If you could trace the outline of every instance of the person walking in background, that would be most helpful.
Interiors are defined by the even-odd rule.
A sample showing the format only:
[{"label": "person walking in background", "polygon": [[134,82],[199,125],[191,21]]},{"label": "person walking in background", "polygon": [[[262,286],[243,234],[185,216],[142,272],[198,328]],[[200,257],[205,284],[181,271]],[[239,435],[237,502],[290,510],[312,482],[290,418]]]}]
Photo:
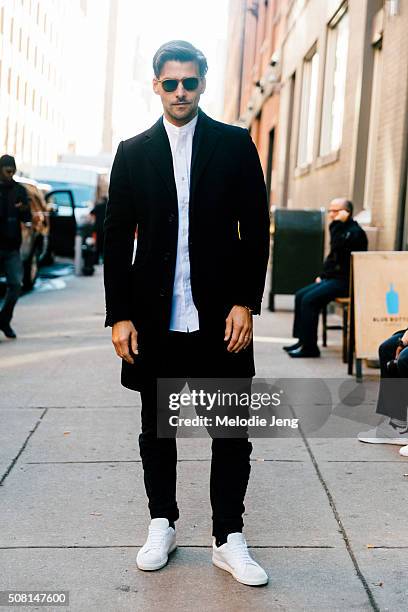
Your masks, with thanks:
[{"label": "person walking in background", "polygon": [[94,227],[96,235],[96,242],[95,263],[99,265],[101,258],[103,262],[104,233],[104,223],[106,212],[107,203],[108,199],[107,196],[103,196],[95,205],[90,213],[94,219]]},{"label": "person walking in background", "polygon": [[[382,343],[379,348],[379,355],[381,378],[376,413],[387,417],[374,429],[358,433],[358,441],[374,444],[388,444],[404,446],[408,444],[407,408],[408,404],[408,330],[400,330]],[[408,446],[400,449],[400,454],[408,457]]]},{"label": "person walking in background", "polygon": [[13,316],[14,308],[20,295],[23,278],[23,267],[20,252],[20,248],[22,240],[21,222],[31,222],[31,213],[26,190],[21,184],[14,181],[13,177],[16,172],[16,165],[14,157],[4,154],[0,159],[0,262],[4,268],[7,282],[7,290],[4,302],[0,312],[0,329],[8,339],[16,339],[16,334],[10,324]]},{"label": "person walking in background", "polygon": [[351,202],[343,198],[337,198],[331,202],[328,211],[331,222],[329,227],[330,235],[330,251],[324,262],[322,273],[316,278],[315,282],[297,291],[295,295],[295,311],[293,331],[293,337],[298,339],[294,345],[282,347],[292,358],[319,357],[320,353],[317,343],[318,320],[321,309],[335,298],[349,296],[349,276],[351,251],[366,251],[368,244],[366,233],[352,217],[353,211],[353,206]]},{"label": "person walking in background", "polygon": [[[137,566],[143,570],[158,570],[167,563],[169,553],[176,548],[175,523],[179,515],[176,497],[176,439],[157,436],[157,378],[231,378],[251,379],[255,375],[252,334],[252,315],[260,313],[269,252],[269,217],[264,179],[257,151],[247,130],[214,121],[197,106],[206,85],[207,62],[203,54],[188,42],[171,40],[157,51],[153,60],[155,94],[160,95],[164,114],[150,130],[119,144],[112,169],[105,226],[105,260],[104,271],[107,314],[105,324],[112,326],[112,339],[117,355],[122,358],[122,385],[141,392],[142,408],[142,431],[139,442],[151,520],[147,541],[137,555]],[[250,471],[251,444],[247,434],[241,438],[213,437],[210,487],[213,516],[213,563],[229,572],[239,581],[248,585],[266,584],[268,574],[250,557],[242,531],[245,495]],[[132,266],[133,245],[136,225],[138,229],[137,252]]]}]

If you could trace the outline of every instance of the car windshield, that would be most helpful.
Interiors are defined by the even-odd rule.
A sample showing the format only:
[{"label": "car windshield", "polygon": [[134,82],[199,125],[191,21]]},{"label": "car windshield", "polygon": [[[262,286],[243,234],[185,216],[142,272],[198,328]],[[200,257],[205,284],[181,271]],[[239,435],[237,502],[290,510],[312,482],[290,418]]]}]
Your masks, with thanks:
[{"label": "car windshield", "polygon": [[73,192],[74,196],[75,206],[78,207],[85,208],[89,206],[94,204],[95,196],[95,187],[91,185],[86,185],[74,183],[66,182],[52,181],[48,180],[46,181],[52,188],[52,190],[64,190],[69,189]]}]

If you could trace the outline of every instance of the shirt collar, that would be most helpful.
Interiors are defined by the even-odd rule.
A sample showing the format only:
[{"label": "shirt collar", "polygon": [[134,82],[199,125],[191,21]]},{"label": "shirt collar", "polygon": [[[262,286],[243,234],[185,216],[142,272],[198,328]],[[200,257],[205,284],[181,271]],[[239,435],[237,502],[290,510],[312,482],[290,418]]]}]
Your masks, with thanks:
[{"label": "shirt collar", "polygon": [[167,131],[175,135],[179,135],[187,133],[191,133],[194,132],[198,118],[198,113],[191,121],[184,125],[180,127],[176,126],[168,121],[163,114],[163,123],[166,130]]}]

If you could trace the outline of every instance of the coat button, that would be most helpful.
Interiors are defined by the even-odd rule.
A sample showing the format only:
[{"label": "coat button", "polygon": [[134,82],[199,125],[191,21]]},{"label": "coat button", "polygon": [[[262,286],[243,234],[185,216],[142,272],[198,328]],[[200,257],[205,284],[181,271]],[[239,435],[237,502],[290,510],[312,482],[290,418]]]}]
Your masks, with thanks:
[{"label": "coat button", "polygon": [[170,252],[166,252],[164,255],[163,259],[165,260],[163,261],[168,261],[170,257]]},{"label": "coat button", "polygon": [[170,213],[168,217],[169,222],[171,223],[173,222],[175,218],[175,214],[171,213]]},{"label": "coat button", "polygon": [[161,289],[159,294],[161,298],[162,297],[165,297],[166,293],[167,292],[163,289]]}]

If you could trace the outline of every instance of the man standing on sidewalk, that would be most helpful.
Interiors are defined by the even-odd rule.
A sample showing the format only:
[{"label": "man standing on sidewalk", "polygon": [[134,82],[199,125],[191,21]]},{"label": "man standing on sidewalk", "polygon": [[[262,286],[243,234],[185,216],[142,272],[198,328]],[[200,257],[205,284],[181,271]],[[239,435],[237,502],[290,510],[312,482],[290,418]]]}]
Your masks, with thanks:
[{"label": "man standing on sidewalk", "polygon": [[[120,143],[112,169],[105,228],[105,285],[107,314],[105,324],[112,326],[112,339],[117,355],[122,358],[122,385],[141,392],[142,406],[142,432],[139,439],[151,520],[148,538],[137,557],[138,568],[145,570],[159,569],[167,563],[169,553],[176,548],[175,523],[179,515],[176,499],[176,439],[159,437],[157,429],[157,378],[235,378],[250,379],[255,375],[252,336],[252,314],[260,314],[269,250],[269,219],[263,175],[256,149],[247,131],[212,120],[197,107],[206,84],[207,63],[203,54],[188,42],[171,40],[157,51],[153,60],[153,90],[161,98],[164,114],[152,128],[135,137]],[[213,516],[213,563],[231,573],[240,582],[251,585],[266,584],[267,574],[249,555],[242,532],[245,494],[249,477],[251,445],[246,431],[246,438],[213,438],[210,491]],[[136,226],[138,230],[137,252],[132,265],[133,244]]]},{"label": "man standing on sidewalk", "polygon": [[20,294],[23,277],[23,267],[20,252],[22,238],[21,233],[21,222],[31,222],[31,214],[26,191],[22,185],[13,180],[16,169],[15,158],[9,155],[3,155],[0,159],[0,262],[4,266],[7,282],[7,290],[3,306],[0,311],[0,329],[7,338],[15,339],[16,335],[10,324],[13,314],[14,308]]}]

